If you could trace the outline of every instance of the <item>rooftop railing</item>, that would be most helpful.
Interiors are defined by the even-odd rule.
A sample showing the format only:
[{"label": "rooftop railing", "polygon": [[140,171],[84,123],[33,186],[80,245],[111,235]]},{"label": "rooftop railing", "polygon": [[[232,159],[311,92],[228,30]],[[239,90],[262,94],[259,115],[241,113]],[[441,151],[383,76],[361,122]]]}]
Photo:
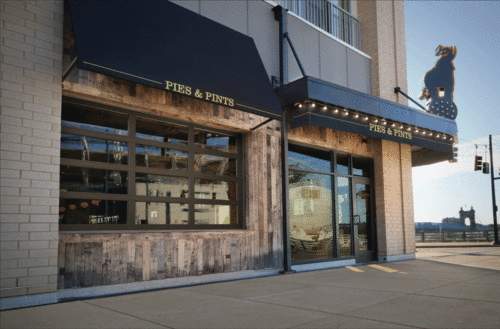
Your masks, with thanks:
[{"label": "rooftop railing", "polygon": [[360,50],[361,50],[360,21],[343,9],[335,5],[329,0],[275,0],[275,2],[285,8],[333,36]]}]

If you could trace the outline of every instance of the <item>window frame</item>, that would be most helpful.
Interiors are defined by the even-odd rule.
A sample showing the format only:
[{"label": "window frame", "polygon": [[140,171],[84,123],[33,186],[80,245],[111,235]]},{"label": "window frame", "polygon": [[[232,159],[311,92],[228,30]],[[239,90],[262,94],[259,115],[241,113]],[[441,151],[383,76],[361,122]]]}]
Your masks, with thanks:
[{"label": "window frame", "polygon": [[[123,201],[128,201],[127,214],[127,224],[62,224],[60,218],[59,223],[59,231],[120,231],[203,230],[245,229],[244,212],[244,135],[198,124],[110,106],[102,104],[70,98],[63,98],[62,112],[69,107],[79,107],[85,109],[95,109],[115,112],[128,115],[128,136],[88,130],[61,125],[61,134],[66,133],[112,140],[126,142],[128,150],[128,164],[105,163],[63,158],[61,156],[60,170],[65,166],[126,171],[128,175],[128,194],[118,194],[60,191],[59,199],[93,199]],[[188,224],[135,224],[136,208],[136,202],[158,202],[181,203],[188,205]],[[136,194],[136,173],[183,177],[188,178],[188,197],[184,198],[160,196],[142,196]],[[136,145],[158,146],[170,149],[183,151],[188,153],[188,170],[174,170],[136,166]],[[188,145],[154,141],[136,137],[135,123],[138,117],[184,126],[188,128]],[[237,224],[195,224],[195,204],[226,205],[236,207]],[[233,182],[237,184],[235,200],[199,199],[195,198],[194,187],[196,179],[206,179]],[[236,176],[220,175],[204,173],[194,171],[194,154],[207,154],[236,160]],[[236,142],[236,153],[227,152],[195,146],[194,139],[195,128],[234,137]]]},{"label": "window frame", "polygon": [[[348,178],[350,185],[350,194],[352,199],[353,185],[353,180],[357,179],[361,181],[369,182],[372,190],[372,195],[375,196],[373,191],[375,179],[374,174],[374,159],[370,157],[358,155],[342,151],[330,149],[297,141],[289,140],[289,151],[300,153],[303,152],[310,152],[316,150],[320,152],[330,152],[331,171],[329,172],[302,168],[298,169],[289,169],[299,171],[309,174],[314,174],[330,176],[332,184],[332,218],[334,258],[326,258],[303,260],[298,260],[292,261],[292,265],[308,264],[322,262],[355,259],[354,250],[354,241],[351,241],[351,249],[352,255],[348,256],[340,256],[339,225],[338,203],[337,198],[337,179],[341,177]],[[369,177],[354,175],[353,158],[364,159],[371,161],[371,169],[369,173]],[[348,174],[339,173],[337,170],[337,155],[346,155],[348,159]],[[374,227],[376,221],[375,214],[375,203],[373,199],[371,208],[372,216],[372,226]],[[350,211],[352,216],[353,210],[353,201],[350,199]],[[352,219],[350,225],[352,230],[355,228]],[[293,205],[289,205],[289,211],[293,211]],[[376,228],[373,235],[376,242]]]}]

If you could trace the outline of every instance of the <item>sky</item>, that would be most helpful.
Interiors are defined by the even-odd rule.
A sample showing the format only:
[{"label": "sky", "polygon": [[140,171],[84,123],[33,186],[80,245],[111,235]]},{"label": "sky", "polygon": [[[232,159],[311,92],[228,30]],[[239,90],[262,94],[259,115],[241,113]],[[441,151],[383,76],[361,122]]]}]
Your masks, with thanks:
[{"label": "sky", "polygon": [[[423,78],[426,72],[432,68],[438,59],[435,55],[435,49],[440,45],[457,47],[457,55],[453,62],[455,67],[455,78],[454,101],[458,110],[457,121],[458,131],[458,163],[441,162],[437,164],[412,168],[414,201],[415,222],[439,222],[446,217],[459,217],[458,212],[462,206],[465,211],[474,206],[476,222],[484,224],[493,223],[491,187],[490,176],[473,170],[476,151],[475,144],[479,144],[477,151],[485,160],[485,147],[488,143],[489,134],[493,136],[493,156],[495,177],[499,177],[500,159],[500,1],[405,1],[405,23],[408,84],[408,95],[417,101],[424,85]],[[496,180],[496,201],[500,208],[500,180]],[[425,101],[418,102],[425,106]]]}]

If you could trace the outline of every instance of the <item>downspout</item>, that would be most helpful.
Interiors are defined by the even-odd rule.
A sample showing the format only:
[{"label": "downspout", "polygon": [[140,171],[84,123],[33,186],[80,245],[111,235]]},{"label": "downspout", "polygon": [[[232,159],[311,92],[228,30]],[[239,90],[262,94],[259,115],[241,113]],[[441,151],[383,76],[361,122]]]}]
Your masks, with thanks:
[{"label": "downspout", "polygon": [[[283,246],[283,269],[280,273],[284,274],[293,273],[291,268],[290,235],[290,225],[288,213],[288,205],[289,201],[288,190],[288,130],[287,111],[283,110],[281,124],[281,158],[282,180],[282,216],[283,220],[282,224]],[[279,83],[281,87],[287,83],[287,58],[286,39],[285,39],[287,24],[286,20],[287,16],[287,9],[280,6],[273,7],[275,18],[279,23],[279,43],[280,65],[280,72]]]}]

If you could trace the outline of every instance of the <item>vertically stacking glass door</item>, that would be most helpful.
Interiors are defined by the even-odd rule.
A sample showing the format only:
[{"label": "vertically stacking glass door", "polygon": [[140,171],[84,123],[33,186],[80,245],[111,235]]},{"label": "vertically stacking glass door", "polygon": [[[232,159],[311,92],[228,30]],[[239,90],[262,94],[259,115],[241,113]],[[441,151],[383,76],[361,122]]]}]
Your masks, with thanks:
[{"label": "vertically stacking glass door", "polygon": [[371,205],[371,176],[372,160],[355,158],[347,154],[339,153],[290,144],[288,157],[289,161],[289,207],[291,254],[292,262],[316,261],[332,259],[340,257],[354,257],[359,261],[367,261],[372,260],[374,254],[373,219]]}]

